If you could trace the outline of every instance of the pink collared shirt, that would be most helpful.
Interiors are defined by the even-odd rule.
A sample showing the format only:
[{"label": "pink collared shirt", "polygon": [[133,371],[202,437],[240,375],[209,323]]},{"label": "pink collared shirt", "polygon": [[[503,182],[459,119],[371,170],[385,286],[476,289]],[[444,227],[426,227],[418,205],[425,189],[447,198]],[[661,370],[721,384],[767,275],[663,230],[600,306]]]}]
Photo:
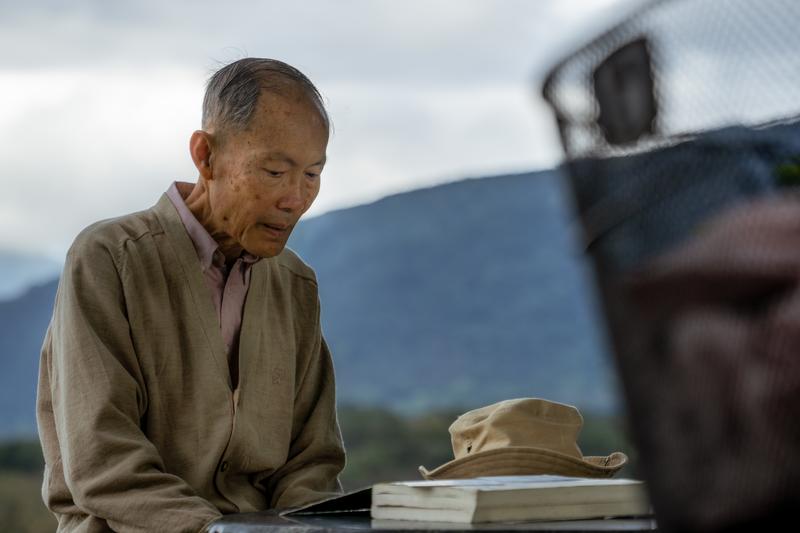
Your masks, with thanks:
[{"label": "pink collared shirt", "polygon": [[202,271],[210,289],[220,325],[222,336],[228,349],[228,357],[233,388],[237,389],[238,379],[238,347],[244,304],[250,281],[250,266],[261,258],[244,251],[231,268],[227,270],[223,253],[219,249],[219,245],[188,208],[184,200],[192,191],[194,184],[175,181],[169,188],[166,194],[175,207],[197,253]]}]

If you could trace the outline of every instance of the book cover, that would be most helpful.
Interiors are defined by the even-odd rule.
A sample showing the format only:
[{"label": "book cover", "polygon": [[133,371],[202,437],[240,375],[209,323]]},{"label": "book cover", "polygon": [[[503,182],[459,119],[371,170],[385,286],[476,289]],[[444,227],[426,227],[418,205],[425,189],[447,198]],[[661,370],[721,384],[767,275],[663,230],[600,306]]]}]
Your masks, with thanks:
[{"label": "book cover", "polygon": [[538,475],[534,476],[501,476],[467,479],[384,483],[373,485],[371,515],[375,519],[385,519],[469,523],[503,521],[585,519],[624,516],[644,516],[651,513],[643,482],[634,480],[619,479],[571,478],[567,477]]}]

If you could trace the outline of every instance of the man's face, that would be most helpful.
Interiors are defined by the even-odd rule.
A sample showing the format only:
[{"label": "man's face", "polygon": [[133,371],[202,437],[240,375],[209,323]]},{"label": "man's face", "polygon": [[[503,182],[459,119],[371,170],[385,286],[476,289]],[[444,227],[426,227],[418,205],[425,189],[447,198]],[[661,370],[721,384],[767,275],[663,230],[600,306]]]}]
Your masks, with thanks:
[{"label": "man's face", "polygon": [[[318,112],[304,95],[281,96],[264,91],[259,98],[256,111],[245,131],[229,133],[222,144],[212,152],[214,179],[208,182],[212,215],[216,222],[215,226],[249,253],[262,257],[276,256],[283,250],[291,232],[301,216],[311,205],[319,192],[320,176],[325,162],[328,137],[328,130]],[[219,240],[227,240],[225,235],[211,235]]]}]

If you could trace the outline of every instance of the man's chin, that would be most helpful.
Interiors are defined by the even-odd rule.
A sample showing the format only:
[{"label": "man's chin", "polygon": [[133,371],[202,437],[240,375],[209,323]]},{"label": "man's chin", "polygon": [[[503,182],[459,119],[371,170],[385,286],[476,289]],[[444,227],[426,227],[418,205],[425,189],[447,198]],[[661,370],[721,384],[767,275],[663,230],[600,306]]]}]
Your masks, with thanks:
[{"label": "man's chin", "polygon": [[268,258],[278,256],[284,249],[287,243],[276,243],[272,243],[262,244],[250,247],[245,247],[245,249],[248,253],[261,258]]}]

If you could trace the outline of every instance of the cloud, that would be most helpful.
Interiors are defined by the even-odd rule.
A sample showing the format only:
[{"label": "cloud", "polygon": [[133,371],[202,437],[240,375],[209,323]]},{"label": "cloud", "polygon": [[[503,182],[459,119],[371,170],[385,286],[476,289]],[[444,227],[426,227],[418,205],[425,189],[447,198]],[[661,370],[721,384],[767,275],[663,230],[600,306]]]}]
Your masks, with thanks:
[{"label": "cloud", "polygon": [[[61,255],[74,234],[93,221],[144,208],[154,203],[172,179],[194,181],[196,174],[187,154],[188,135],[198,126],[201,77],[195,72],[176,70],[147,71],[148,75],[138,70],[73,71],[63,77],[24,71],[0,74],[0,84],[31,88],[42,87],[43,77],[53,85],[31,105],[20,91],[9,107],[17,111],[0,117],[0,156],[12,181],[0,199],[0,220],[4,221],[0,247],[34,251],[45,247],[51,255]],[[449,88],[377,86],[333,82],[327,86],[328,99],[336,130],[329,147],[329,162],[323,175],[323,191],[309,216],[342,206],[370,201],[391,193],[473,175],[550,166],[557,162],[558,146],[548,123],[537,121],[531,111],[533,99],[527,88],[509,84],[460,90]]]},{"label": "cloud", "polygon": [[0,66],[19,68],[42,68],[67,65],[84,66],[181,64],[210,69],[246,54],[280,58],[312,70],[316,77],[332,81],[381,80],[402,83],[412,80],[434,83],[461,83],[519,79],[520,72],[528,72],[532,61],[541,61],[542,49],[560,41],[579,18],[594,13],[606,13],[615,0],[568,0],[531,2],[522,0],[422,0],[384,1],[360,0],[289,2],[244,1],[223,3],[202,0],[195,2],[162,2],[155,0],[122,3],[75,0],[71,2],[6,3],[0,26],[0,45],[23,53],[2,55]]},{"label": "cloud", "polygon": [[561,153],[551,116],[540,100],[531,68],[552,61],[550,51],[576,24],[575,6],[583,5],[581,16],[604,11],[610,0],[602,0],[593,8],[578,0],[539,2],[496,0],[285,2],[110,2],[53,0],[31,4],[3,2],[0,23],[0,47],[15,52],[0,55],[0,159],[4,164],[0,202],[0,248],[43,252],[59,258],[77,232],[90,222],[151,206],[173,179],[194,180],[196,174],[187,154],[187,137],[198,126],[204,79],[224,62],[247,55],[277,57],[299,67],[315,81],[328,100],[336,128],[318,202],[309,215],[378,198],[383,195],[469,176],[547,167],[559,160]]},{"label": "cloud", "polygon": [[153,202],[154,192],[176,177],[185,176],[190,167],[187,156],[187,135],[199,125],[198,99],[202,97],[201,81],[196,75],[178,70],[142,71],[128,70],[79,71],[74,69],[67,71],[0,71],[0,86],[17,88],[12,92],[4,88],[4,100],[9,106],[0,116],[0,158],[4,163],[3,194],[0,198],[0,219],[4,221],[0,247],[31,251],[61,252],[78,230],[92,221],[148,206]]}]

